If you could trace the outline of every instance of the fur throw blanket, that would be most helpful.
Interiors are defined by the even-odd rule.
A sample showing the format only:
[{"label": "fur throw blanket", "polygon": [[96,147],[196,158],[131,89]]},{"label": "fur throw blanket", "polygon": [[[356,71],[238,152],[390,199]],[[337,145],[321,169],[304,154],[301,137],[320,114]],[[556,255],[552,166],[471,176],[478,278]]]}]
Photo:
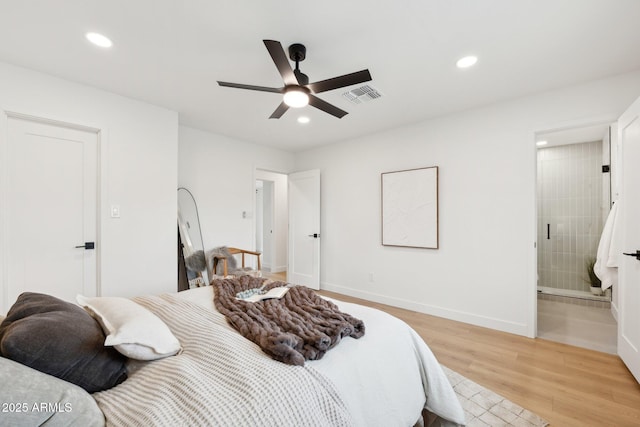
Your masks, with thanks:
[{"label": "fur throw blanket", "polygon": [[201,272],[207,268],[204,251],[203,250],[199,250],[184,258],[185,265],[187,269],[193,272]]},{"label": "fur throw blanket", "polygon": [[[294,286],[280,299],[269,299],[253,303],[236,299],[236,294],[242,291],[261,287],[266,279],[246,276],[230,279],[217,279],[212,282],[215,291],[214,302],[218,311],[225,315],[229,323],[245,337],[253,342],[274,359],[292,365],[304,365],[305,360],[314,360],[322,358],[327,351],[339,343],[342,338],[348,336],[359,339],[365,332],[365,327],[362,321],[340,311],[335,304],[320,297],[312,290],[303,286]],[[286,286],[285,282],[271,282],[264,286],[265,290],[280,286]]]},{"label": "fur throw blanket", "polygon": [[214,258],[227,258],[227,271],[228,275],[245,274],[253,270],[249,267],[243,268],[238,266],[237,261],[234,255],[230,253],[227,246],[220,246],[222,247],[217,247],[210,250],[206,253],[207,264],[214,275],[223,276],[224,272],[223,262],[221,261],[217,263],[216,271],[212,271]]}]

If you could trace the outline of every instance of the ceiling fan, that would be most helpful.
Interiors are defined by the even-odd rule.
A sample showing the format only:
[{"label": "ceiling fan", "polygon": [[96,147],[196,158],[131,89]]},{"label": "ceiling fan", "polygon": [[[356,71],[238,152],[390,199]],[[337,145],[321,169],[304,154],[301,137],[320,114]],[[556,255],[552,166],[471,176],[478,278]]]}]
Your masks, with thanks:
[{"label": "ceiling fan", "polygon": [[316,82],[310,84],[308,76],[300,71],[298,64],[306,58],[306,46],[297,43],[292,45],[288,48],[290,60],[295,61],[295,70],[293,70],[290,63],[280,42],[272,40],[263,40],[263,41],[283,80],[284,86],[280,88],[275,88],[217,81],[220,86],[283,94],[283,100],[269,118],[278,119],[290,108],[298,108],[310,105],[338,118],[345,116],[347,112],[319,98],[315,94],[353,85],[372,80],[369,70],[364,70]]}]

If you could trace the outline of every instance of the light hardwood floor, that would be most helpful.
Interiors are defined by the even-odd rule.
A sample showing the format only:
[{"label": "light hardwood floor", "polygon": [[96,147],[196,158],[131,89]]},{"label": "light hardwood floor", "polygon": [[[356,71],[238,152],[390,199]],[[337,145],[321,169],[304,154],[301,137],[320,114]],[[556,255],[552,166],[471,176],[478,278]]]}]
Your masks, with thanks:
[{"label": "light hardwood floor", "polygon": [[274,280],[286,281],[286,270],[285,272],[281,272],[271,273],[263,271],[261,276]]},{"label": "light hardwood floor", "polygon": [[617,356],[541,339],[532,339],[371,302],[327,291],[320,291],[321,295],[377,308],[389,313],[405,321],[419,333],[442,364],[545,418],[553,427],[592,426],[640,426],[640,386]]}]

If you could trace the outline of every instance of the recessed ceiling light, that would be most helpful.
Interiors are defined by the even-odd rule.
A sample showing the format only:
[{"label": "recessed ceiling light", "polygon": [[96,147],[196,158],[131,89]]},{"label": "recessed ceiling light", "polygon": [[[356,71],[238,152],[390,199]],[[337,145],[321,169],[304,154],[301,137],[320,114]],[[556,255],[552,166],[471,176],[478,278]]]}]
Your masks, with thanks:
[{"label": "recessed ceiling light", "polygon": [[304,116],[300,116],[299,118],[298,116],[297,122],[301,124],[306,124],[310,122],[310,121],[309,117]]},{"label": "recessed ceiling light", "polygon": [[543,141],[537,141],[536,144],[538,146],[543,146],[548,144],[549,143],[545,140],[541,140]]},{"label": "recessed ceiling light", "polygon": [[101,34],[93,32],[88,32],[85,36],[89,41],[95,45],[100,47],[107,48],[111,47],[113,44],[111,40],[105,36]]},{"label": "recessed ceiling light", "polygon": [[458,68],[467,68],[472,66],[476,64],[478,60],[479,59],[475,56],[467,56],[458,60],[456,64]]}]

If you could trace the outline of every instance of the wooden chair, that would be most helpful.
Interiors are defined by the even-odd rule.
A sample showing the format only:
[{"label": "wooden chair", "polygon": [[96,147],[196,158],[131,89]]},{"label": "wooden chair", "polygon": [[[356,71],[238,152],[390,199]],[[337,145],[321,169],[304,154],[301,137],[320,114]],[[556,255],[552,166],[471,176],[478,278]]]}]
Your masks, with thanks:
[{"label": "wooden chair", "polygon": [[[232,256],[237,254],[241,254],[241,265],[243,270],[245,270],[245,254],[256,256],[257,258],[257,270],[260,271],[261,267],[260,252],[253,251],[231,247],[228,247],[227,250]],[[222,261],[223,270],[223,274],[225,277],[229,274],[228,261],[226,256],[222,255],[215,255],[213,258],[213,273],[217,272],[217,267],[219,262]]]}]

